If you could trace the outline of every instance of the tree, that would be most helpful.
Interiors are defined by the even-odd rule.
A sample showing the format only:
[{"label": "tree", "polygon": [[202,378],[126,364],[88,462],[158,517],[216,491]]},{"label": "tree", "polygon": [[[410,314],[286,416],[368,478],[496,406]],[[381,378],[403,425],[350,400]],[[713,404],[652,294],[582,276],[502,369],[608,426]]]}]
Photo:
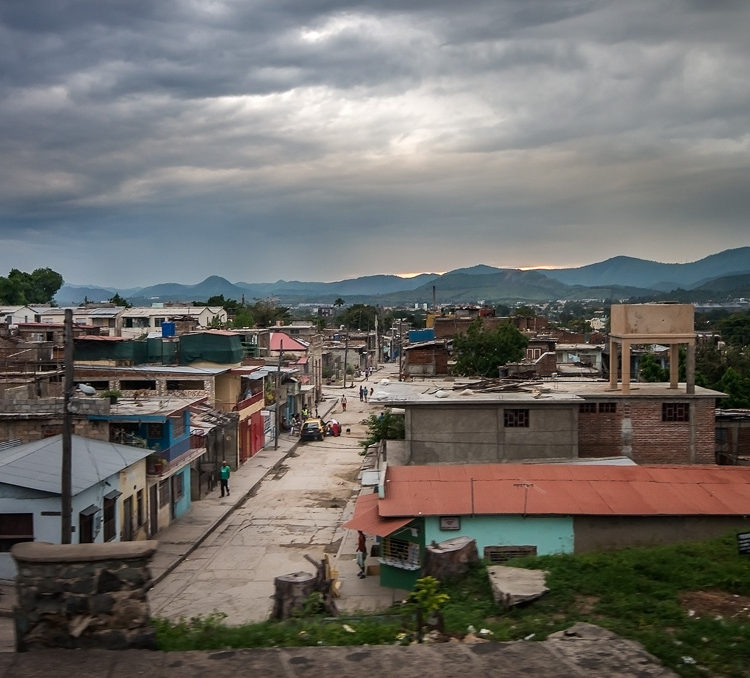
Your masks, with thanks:
[{"label": "tree", "polygon": [[641,381],[656,383],[669,381],[669,370],[661,367],[653,355],[649,353],[643,355],[640,361],[640,365],[639,376]]},{"label": "tree", "polygon": [[485,329],[480,318],[470,324],[466,333],[454,338],[454,353],[456,357],[455,372],[460,375],[469,376],[498,377],[499,373],[499,367],[507,363],[519,360],[523,357],[528,340],[511,323],[505,323],[493,329]]},{"label": "tree", "polygon": [[248,328],[253,327],[254,321],[253,317],[249,310],[245,307],[238,311],[235,315],[231,322],[232,327],[237,328]]},{"label": "tree", "polygon": [[15,268],[10,271],[7,277],[0,277],[0,303],[18,305],[34,303],[45,304],[52,302],[53,298],[63,283],[63,279],[61,275],[49,268],[35,269],[30,275]]},{"label": "tree", "polygon": [[338,308],[340,310],[341,307],[345,304],[344,300],[340,297],[339,297],[333,302],[333,306]]},{"label": "tree", "polygon": [[121,306],[126,308],[130,308],[133,306],[128,301],[120,296],[119,293],[115,293],[109,300],[109,302],[117,306]]},{"label": "tree", "polygon": [[382,440],[397,440],[405,438],[405,424],[403,415],[394,415],[389,408],[378,416],[372,415],[366,420],[367,430],[367,438],[359,443],[366,448]]},{"label": "tree", "polygon": [[728,344],[735,346],[746,346],[750,345],[750,312],[735,313],[724,319],[718,322],[718,328],[724,341]]},{"label": "tree", "polygon": [[248,309],[254,319],[257,327],[265,328],[275,325],[278,321],[285,323],[289,321],[290,316],[288,307],[275,306],[272,302],[265,300],[261,300],[252,305]]},{"label": "tree", "polygon": [[[354,330],[361,330],[374,329],[375,325],[375,318],[379,311],[376,307],[364,304],[354,304],[340,314],[339,322],[349,329]],[[382,328],[382,320],[380,324]]]}]

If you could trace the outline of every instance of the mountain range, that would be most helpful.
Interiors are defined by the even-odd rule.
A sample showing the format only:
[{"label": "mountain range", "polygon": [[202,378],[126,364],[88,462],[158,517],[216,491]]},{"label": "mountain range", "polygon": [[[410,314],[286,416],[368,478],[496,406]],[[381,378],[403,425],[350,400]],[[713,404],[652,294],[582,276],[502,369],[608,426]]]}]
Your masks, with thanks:
[{"label": "mountain range", "polygon": [[347,303],[364,303],[386,305],[401,305],[432,302],[433,298],[439,303],[476,303],[481,300],[494,303],[537,302],[558,299],[674,299],[701,301],[750,296],[750,246],[721,251],[696,261],[682,264],[666,263],[622,256],[576,268],[519,270],[481,265],[453,270],[443,274],[425,273],[409,278],[392,275],[372,275],[334,282],[277,281],[272,283],[231,282],[215,274],[194,285],[164,283],[142,288],[109,288],[63,284],[55,298],[59,305],[75,305],[85,301],[105,301],[116,293],[135,305],[150,305],[155,302],[203,302],[214,296],[251,302],[270,298],[282,304],[317,303],[332,303],[339,297]]}]

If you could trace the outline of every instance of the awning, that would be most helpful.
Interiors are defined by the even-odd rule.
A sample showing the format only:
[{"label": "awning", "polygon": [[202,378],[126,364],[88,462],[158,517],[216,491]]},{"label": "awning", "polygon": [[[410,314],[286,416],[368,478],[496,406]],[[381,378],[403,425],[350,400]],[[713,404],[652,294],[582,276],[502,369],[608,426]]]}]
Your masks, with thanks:
[{"label": "awning", "polygon": [[381,518],[378,513],[378,497],[377,493],[370,493],[359,497],[355,505],[354,517],[342,525],[348,529],[360,530],[365,533],[382,537],[386,537],[398,529],[406,525],[414,519],[413,517],[397,518]]},{"label": "awning", "polygon": [[108,493],[104,495],[104,499],[111,500],[115,500],[123,494],[121,491],[117,490],[113,490]]},{"label": "awning", "polygon": [[80,512],[81,515],[88,516],[93,515],[99,511],[101,509],[97,506],[92,504],[85,508],[81,511]]}]

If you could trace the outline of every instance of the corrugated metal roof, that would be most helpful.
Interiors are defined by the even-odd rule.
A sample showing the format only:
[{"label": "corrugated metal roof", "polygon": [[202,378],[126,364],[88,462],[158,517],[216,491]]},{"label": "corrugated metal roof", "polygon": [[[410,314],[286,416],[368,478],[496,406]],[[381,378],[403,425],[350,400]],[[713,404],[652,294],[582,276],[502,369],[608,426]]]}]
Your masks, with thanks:
[{"label": "corrugated metal roof", "polygon": [[346,528],[360,530],[364,533],[384,537],[410,522],[413,518],[381,518],[378,513],[378,494],[366,494],[359,497],[355,505],[355,509],[353,518],[342,525]]},{"label": "corrugated metal roof", "polygon": [[386,497],[377,505],[381,517],[462,514],[614,515],[750,515],[750,467],[691,466],[616,466],[544,464],[480,464],[453,466],[405,466],[388,468],[386,480]]},{"label": "corrugated metal roof", "polygon": [[269,349],[273,351],[285,350],[292,351],[308,351],[309,345],[298,340],[283,332],[271,332],[269,340]]},{"label": "corrugated metal roof", "polygon": [[[61,493],[62,435],[20,445],[0,452],[0,482],[57,494]],[[75,495],[115,474],[134,463],[148,456],[152,450],[90,439],[75,435],[71,437],[72,449],[72,493]]]}]

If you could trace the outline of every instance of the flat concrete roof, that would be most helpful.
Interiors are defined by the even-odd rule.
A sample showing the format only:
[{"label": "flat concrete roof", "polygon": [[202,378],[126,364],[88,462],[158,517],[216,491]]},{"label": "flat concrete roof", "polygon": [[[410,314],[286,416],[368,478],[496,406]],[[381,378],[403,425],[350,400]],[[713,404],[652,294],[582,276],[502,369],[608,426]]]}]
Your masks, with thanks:
[{"label": "flat concrete roof", "polygon": [[491,403],[578,402],[584,399],[690,398],[719,398],[726,395],[720,392],[696,386],[694,394],[686,394],[686,383],[680,383],[677,389],[671,389],[669,383],[653,383],[641,382],[631,383],[629,393],[623,393],[620,388],[612,390],[608,381],[597,379],[547,379],[519,381],[517,390],[513,388],[513,382],[497,380],[497,389],[504,387],[508,390],[492,390],[472,388],[472,384],[478,384],[479,380],[468,381],[464,378],[452,380],[446,378],[431,380],[377,382],[369,386],[375,390],[369,399],[372,403],[401,406],[412,406],[441,404],[445,405]]}]

